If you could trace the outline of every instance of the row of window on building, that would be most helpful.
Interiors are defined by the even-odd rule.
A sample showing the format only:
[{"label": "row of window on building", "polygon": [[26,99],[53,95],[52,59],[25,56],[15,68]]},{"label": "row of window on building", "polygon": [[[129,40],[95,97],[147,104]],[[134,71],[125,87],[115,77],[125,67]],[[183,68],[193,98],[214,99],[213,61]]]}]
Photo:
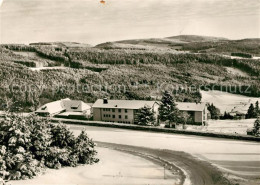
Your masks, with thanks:
[{"label": "row of window on building", "polygon": [[[116,118],[116,115],[104,114],[103,117],[107,118],[111,118],[112,115],[112,118]],[[118,118],[121,119],[122,119],[122,115],[118,115]],[[128,115],[125,115],[125,119],[128,119]]]},{"label": "row of window on building", "polygon": [[[112,109],[112,112],[115,112],[116,109],[104,108],[103,107],[103,111],[110,112]],[[122,109],[117,109],[117,110],[120,114],[122,111]],[[127,109],[123,109],[126,114],[128,111]]]},{"label": "row of window on building", "polygon": [[116,123],[120,123],[131,124],[131,122],[129,121],[115,121],[117,122],[113,121],[108,121],[104,120],[104,122],[109,122]]}]

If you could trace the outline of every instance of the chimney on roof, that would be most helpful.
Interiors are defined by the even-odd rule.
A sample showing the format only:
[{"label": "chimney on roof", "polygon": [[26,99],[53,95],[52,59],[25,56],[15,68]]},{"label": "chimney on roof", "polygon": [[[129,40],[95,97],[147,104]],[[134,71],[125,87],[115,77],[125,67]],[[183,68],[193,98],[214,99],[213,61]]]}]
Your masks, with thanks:
[{"label": "chimney on roof", "polygon": [[103,104],[108,104],[108,99],[106,98],[103,99]]}]

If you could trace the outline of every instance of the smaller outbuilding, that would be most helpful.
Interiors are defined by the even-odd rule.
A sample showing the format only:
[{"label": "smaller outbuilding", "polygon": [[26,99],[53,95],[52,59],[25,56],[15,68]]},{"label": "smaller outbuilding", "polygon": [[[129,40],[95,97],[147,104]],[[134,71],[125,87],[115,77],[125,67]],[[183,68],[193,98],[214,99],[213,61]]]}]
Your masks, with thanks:
[{"label": "smaller outbuilding", "polygon": [[246,117],[247,112],[250,105],[250,103],[246,103],[248,104],[245,104],[238,106],[235,107],[231,110],[230,115],[234,117],[234,119],[245,119]]},{"label": "smaller outbuilding", "polygon": [[177,108],[181,111],[186,112],[191,116],[192,120],[193,123],[196,124],[201,125],[205,125],[207,120],[208,120],[208,112],[206,103],[199,103],[181,102],[176,102],[177,106]]},{"label": "smaller outbuilding", "polygon": [[91,116],[91,106],[87,104],[82,101],[78,100],[71,100],[68,98],[66,99],[64,99],[48,103],[42,106],[37,110],[35,112],[37,115],[47,117],[54,117],[52,116],[63,118],[73,119],[73,118],[77,119],[88,118]]}]

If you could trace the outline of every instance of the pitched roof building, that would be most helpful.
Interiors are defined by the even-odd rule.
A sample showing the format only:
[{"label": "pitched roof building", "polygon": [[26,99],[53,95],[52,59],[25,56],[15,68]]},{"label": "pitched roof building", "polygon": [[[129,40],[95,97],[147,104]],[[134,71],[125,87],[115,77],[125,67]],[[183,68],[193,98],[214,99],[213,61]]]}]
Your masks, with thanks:
[{"label": "pitched roof building", "polygon": [[60,100],[52,102],[46,104],[42,106],[34,112],[37,114],[41,116],[55,116],[53,115],[58,114],[66,110],[63,104],[63,100]]},{"label": "pitched roof building", "polygon": [[179,110],[188,111],[203,111],[205,109],[206,105],[206,103],[198,103],[182,102],[177,102],[176,101],[177,107]]},{"label": "pitched roof building", "polygon": [[125,123],[132,124],[136,122],[137,117],[137,113],[140,108],[147,106],[151,108],[155,113],[155,118],[156,116],[157,118],[159,105],[156,101],[152,101],[132,100],[116,100],[98,99],[94,104],[92,108],[93,108],[93,119],[96,121],[105,121],[112,122]]},{"label": "pitched roof building", "polygon": [[192,119],[195,124],[205,124],[208,118],[207,117],[208,112],[206,103],[199,103],[181,102],[176,102],[177,106],[177,107],[180,111],[184,111],[190,114],[190,115]]},{"label": "pitched roof building", "polygon": [[[146,106],[151,107],[155,113],[156,119],[158,115],[159,102],[155,101],[130,100],[116,100],[98,99],[94,104],[92,108],[93,108],[93,119],[96,121],[106,121],[111,122],[128,123],[132,123],[132,124],[136,122],[137,114],[138,110],[143,107]],[[176,102],[177,106],[177,107],[180,111],[184,111],[190,114],[192,119],[194,123],[200,124],[204,124],[206,122],[207,118],[207,108],[206,103],[196,103]]]},{"label": "pitched roof building", "polygon": [[65,116],[74,115],[90,115],[91,109],[91,107],[87,104],[82,101],[78,100],[71,100],[67,98],[68,99],[64,99],[48,103],[42,106],[37,110],[36,109],[35,113],[41,116],[52,116],[61,115]]}]

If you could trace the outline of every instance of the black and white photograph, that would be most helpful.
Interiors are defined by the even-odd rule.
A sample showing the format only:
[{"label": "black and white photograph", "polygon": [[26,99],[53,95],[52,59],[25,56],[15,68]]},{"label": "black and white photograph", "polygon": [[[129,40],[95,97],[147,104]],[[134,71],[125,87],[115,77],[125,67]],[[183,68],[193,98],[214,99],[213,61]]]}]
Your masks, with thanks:
[{"label": "black and white photograph", "polygon": [[0,0],[0,185],[260,185],[260,0],[255,0],[22,0]]}]

